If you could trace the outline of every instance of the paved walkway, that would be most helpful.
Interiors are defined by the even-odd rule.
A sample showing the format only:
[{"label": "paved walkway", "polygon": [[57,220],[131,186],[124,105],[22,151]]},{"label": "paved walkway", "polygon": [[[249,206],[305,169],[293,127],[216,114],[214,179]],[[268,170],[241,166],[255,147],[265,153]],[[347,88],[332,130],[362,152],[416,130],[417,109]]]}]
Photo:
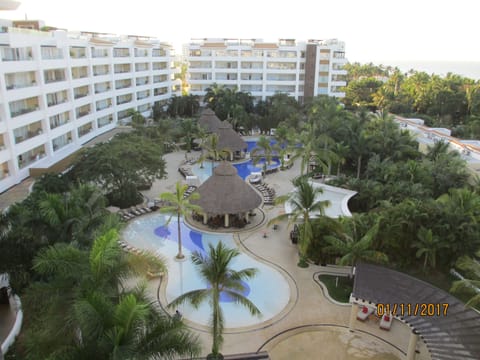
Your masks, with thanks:
[{"label": "paved walkway", "polygon": [[[374,318],[365,322],[356,321],[356,331],[352,333],[348,329],[351,306],[334,304],[325,297],[322,289],[313,279],[317,272],[330,272],[348,275],[349,269],[311,265],[306,269],[297,268],[298,256],[297,246],[290,243],[288,223],[282,223],[277,231],[265,225],[267,221],[284,211],[283,207],[266,206],[262,208],[267,218],[263,225],[249,232],[236,233],[234,236],[243,250],[259,260],[281,269],[289,282],[291,290],[291,299],[285,310],[269,321],[247,328],[226,328],[222,350],[223,354],[253,352],[267,350],[273,360],[298,359],[354,360],[354,359],[395,360],[403,359],[407,350],[410,331],[407,326],[395,320],[390,331],[382,331]],[[156,182],[151,189],[144,194],[153,199],[164,191],[174,191],[175,182],[183,179],[177,170],[178,164],[185,159],[184,153],[174,153],[165,155],[169,175],[167,179]],[[293,189],[290,179],[300,174],[298,161],[290,170],[278,172],[267,176],[265,181],[276,190],[277,195],[285,194]],[[185,321],[198,335],[203,345],[204,353],[208,353],[211,346],[211,338],[208,328]],[[430,356],[424,345],[420,344],[416,360],[429,360]],[[156,295],[158,288],[158,280],[150,283],[151,292]],[[192,152],[190,156],[197,155]]]}]

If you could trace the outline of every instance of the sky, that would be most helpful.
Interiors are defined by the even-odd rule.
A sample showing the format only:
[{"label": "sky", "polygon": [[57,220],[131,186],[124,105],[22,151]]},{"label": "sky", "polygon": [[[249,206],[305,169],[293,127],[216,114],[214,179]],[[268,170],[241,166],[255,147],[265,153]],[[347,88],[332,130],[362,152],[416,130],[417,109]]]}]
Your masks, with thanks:
[{"label": "sky", "polygon": [[328,0],[295,0],[291,1],[245,0],[238,1],[218,0],[187,0],[179,1],[149,0],[78,0],[23,0],[17,11],[1,11],[0,18],[11,19],[40,19],[45,21],[46,25],[75,30],[154,36],[171,43],[178,49],[192,38],[257,38],[274,41],[280,38],[293,38],[299,40],[336,38],[346,43],[346,56],[350,62],[371,62],[378,64],[393,61],[480,61],[480,47],[478,43],[478,12],[480,5],[477,0],[434,1],[420,0]]}]

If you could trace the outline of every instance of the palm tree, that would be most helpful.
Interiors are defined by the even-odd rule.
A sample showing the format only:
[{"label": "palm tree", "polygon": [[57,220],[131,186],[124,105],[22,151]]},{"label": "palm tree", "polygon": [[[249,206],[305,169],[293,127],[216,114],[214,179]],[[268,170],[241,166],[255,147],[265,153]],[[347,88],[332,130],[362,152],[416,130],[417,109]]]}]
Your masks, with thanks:
[{"label": "palm tree", "polygon": [[200,127],[197,123],[197,129],[196,133],[197,137],[200,143],[199,144],[201,151],[201,155],[199,159],[200,164],[200,168],[204,169],[204,162],[205,158],[204,153],[204,148],[209,136],[209,135],[201,125]]},{"label": "palm tree", "polygon": [[341,265],[352,265],[352,271],[357,262],[361,260],[379,262],[384,263],[388,261],[387,255],[373,248],[373,243],[378,233],[379,227],[379,220],[363,235],[359,234],[356,227],[356,223],[358,219],[353,218],[342,220],[346,230],[341,236],[325,236],[326,240],[329,244],[327,250],[342,254],[339,263]]},{"label": "palm tree", "polygon": [[181,304],[189,303],[196,308],[203,302],[208,300],[212,308],[211,328],[213,341],[211,353],[206,359],[220,359],[224,357],[219,353],[223,340],[224,319],[222,309],[220,305],[220,294],[224,293],[233,299],[233,301],[247,308],[252,315],[260,316],[260,310],[247,298],[242,295],[244,288],[241,280],[248,280],[256,275],[258,269],[250,268],[237,271],[232,269],[230,266],[232,259],[239,255],[238,249],[228,249],[221,241],[214,247],[209,243],[209,248],[208,255],[204,255],[198,252],[192,253],[192,262],[199,267],[199,270],[202,277],[209,285],[206,289],[199,289],[188,292],[179,296],[169,304],[170,308],[176,307]]},{"label": "palm tree", "polygon": [[272,161],[273,154],[277,147],[270,144],[270,139],[266,138],[265,136],[261,136],[257,142],[255,148],[251,152],[251,157],[253,160],[253,164],[256,165],[262,158],[266,159],[263,167],[265,174],[268,167]]},{"label": "palm tree", "polygon": [[312,236],[311,215],[318,212],[322,217],[324,214],[324,209],[332,204],[327,200],[318,200],[318,196],[323,193],[323,189],[320,187],[314,187],[306,178],[300,178],[291,182],[296,186],[296,190],[291,194],[277,197],[276,203],[279,204],[284,203],[288,201],[291,205],[292,210],[288,213],[282,214],[269,221],[268,225],[285,219],[289,219],[289,224],[295,223],[301,218],[303,222],[303,226],[300,235],[299,249],[300,255],[300,259],[298,265],[302,267],[309,267],[306,262],[307,252]]},{"label": "palm tree", "polygon": [[145,252],[136,254],[123,251],[118,244],[118,233],[113,229],[96,239],[91,250],[81,250],[74,246],[60,243],[40,251],[34,262],[34,269],[43,280],[32,284],[24,296],[24,305],[29,313],[33,314],[27,326],[25,339],[28,359],[47,358],[58,358],[81,359],[91,358],[114,359],[176,358],[180,356],[193,356],[199,353],[198,340],[180,323],[171,319],[145,295],[146,286],[140,283],[136,286],[130,282],[132,276],[145,275],[148,269],[159,271],[166,271],[163,262],[152,253]]},{"label": "palm tree", "polygon": [[446,243],[442,243],[441,239],[433,234],[431,229],[427,229],[421,226],[417,234],[418,241],[413,242],[411,246],[417,249],[416,254],[416,258],[424,257],[423,270],[426,271],[428,264],[434,269],[436,266],[437,252],[439,249],[447,247]]},{"label": "palm tree", "polygon": [[214,133],[211,133],[207,138],[205,144],[204,142],[204,146],[207,151],[207,155],[212,158],[213,158],[212,163],[212,171],[213,173],[214,162],[226,156],[230,153],[228,149],[220,149],[219,146],[219,138],[218,134]]},{"label": "palm tree", "polygon": [[342,142],[338,143],[338,142],[334,145],[333,151],[336,155],[337,169],[337,176],[339,176],[342,165],[344,165],[346,161],[346,157],[348,154],[350,149],[348,145],[346,145]]},{"label": "palm tree", "polygon": [[[188,185],[182,185],[179,181],[176,184],[176,189],[175,193],[166,192],[159,195],[161,199],[170,203],[159,211],[166,213],[177,214],[178,238],[178,253],[176,256],[177,259],[183,259],[181,236],[181,218],[187,215],[191,211],[199,212],[203,211],[201,207],[190,203],[190,199],[195,200],[199,199],[200,195],[196,192],[195,192],[188,197],[185,196],[185,193],[188,188]],[[167,220],[170,222],[173,215]]]},{"label": "palm tree", "polygon": [[455,293],[468,292],[473,293],[472,297],[467,301],[466,305],[474,307],[480,304],[480,262],[476,259],[480,257],[480,251],[475,252],[475,258],[468,256],[463,256],[458,259],[456,263],[456,267],[464,272],[465,276],[460,280],[454,281],[452,286],[451,291]]}]

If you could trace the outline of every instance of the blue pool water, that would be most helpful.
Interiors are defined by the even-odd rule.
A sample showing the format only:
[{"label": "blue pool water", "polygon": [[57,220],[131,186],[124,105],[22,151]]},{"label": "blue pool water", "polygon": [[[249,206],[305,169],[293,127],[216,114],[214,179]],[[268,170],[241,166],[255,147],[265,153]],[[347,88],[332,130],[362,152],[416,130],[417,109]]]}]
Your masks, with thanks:
[{"label": "blue pool water", "polygon": [[[220,240],[229,248],[237,248],[236,244],[231,234],[211,234],[198,232],[191,229],[182,222],[181,229],[183,252],[188,260],[180,262],[173,260],[178,251],[177,238],[177,223],[175,219],[168,223],[168,215],[156,213],[143,216],[130,221],[122,234],[123,238],[133,246],[154,251],[165,260],[168,268],[168,277],[165,296],[166,301],[170,302],[180,295],[191,290],[201,289],[207,286],[199,275],[197,269],[190,260],[190,256],[194,250],[204,254],[210,245],[215,246]],[[250,257],[243,253],[233,259],[231,265],[233,269],[239,270],[252,267],[258,269],[258,275],[244,283],[245,287],[243,294],[257,306],[262,313],[262,317],[254,317],[244,308],[234,303],[225,295],[221,295],[221,304],[224,314],[226,327],[239,327],[255,325],[270,319],[282,311],[288,304],[290,297],[290,288],[284,276],[273,268]],[[189,305],[183,305],[179,307],[180,312],[188,319],[199,324],[209,325],[211,311],[208,302],[201,304],[197,310]]]},{"label": "blue pool water", "polygon": [[[263,169],[264,160],[262,160],[254,166],[252,160],[245,161],[247,162],[232,164],[237,170],[240,177],[244,180],[248,176],[253,172],[261,172]],[[212,172],[212,161],[205,161],[202,169],[199,163],[192,166],[192,171],[199,179],[202,183],[211,176]],[[280,162],[277,158],[273,158],[270,164],[266,169],[272,169],[276,168],[280,166]],[[215,162],[213,165],[215,167],[219,164]]]}]

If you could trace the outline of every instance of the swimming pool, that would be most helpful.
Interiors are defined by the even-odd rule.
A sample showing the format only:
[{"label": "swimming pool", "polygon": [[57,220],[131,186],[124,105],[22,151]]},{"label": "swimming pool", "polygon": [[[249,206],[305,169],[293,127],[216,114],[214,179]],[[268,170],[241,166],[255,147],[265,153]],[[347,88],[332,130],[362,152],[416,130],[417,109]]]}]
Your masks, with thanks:
[{"label": "swimming pool", "polygon": [[[259,161],[254,167],[253,162],[250,158],[250,160],[240,163],[232,164],[238,170],[238,175],[244,179],[248,176],[253,172],[261,172],[263,169],[264,160]],[[192,171],[199,179],[202,183],[211,176],[212,172],[212,161],[205,161],[202,169],[199,163],[192,166]],[[277,158],[273,158],[270,164],[266,169],[272,169],[276,168],[280,166],[280,162]],[[218,162],[214,162],[214,167],[218,166]]]},{"label": "swimming pool", "polygon": [[[143,216],[130,221],[122,234],[124,239],[133,246],[154,251],[164,258],[168,267],[168,280],[165,297],[169,303],[183,293],[197,289],[205,288],[206,285],[199,276],[196,268],[190,260],[190,256],[193,251],[203,252],[208,249],[209,244],[215,245],[220,241],[230,248],[237,247],[231,234],[212,234],[202,233],[192,230],[182,222],[181,226],[183,251],[188,260],[182,262],[174,261],[174,257],[177,253],[177,223],[174,219],[166,226],[168,215],[156,213]],[[233,303],[225,296],[221,296],[221,304],[225,319],[225,327],[242,327],[254,325],[271,319],[285,308],[289,302],[290,296],[290,289],[287,281],[282,273],[242,253],[232,261],[232,268],[238,270],[250,267],[257,268],[258,272],[256,277],[248,281],[244,295],[256,305],[262,313],[262,317],[254,317],[244,308]],[[186,318],[198,324],[208,325],[211,311],[208,303],[204,303],[197,310],[189,305],[182,305],[179,309]]]}]

